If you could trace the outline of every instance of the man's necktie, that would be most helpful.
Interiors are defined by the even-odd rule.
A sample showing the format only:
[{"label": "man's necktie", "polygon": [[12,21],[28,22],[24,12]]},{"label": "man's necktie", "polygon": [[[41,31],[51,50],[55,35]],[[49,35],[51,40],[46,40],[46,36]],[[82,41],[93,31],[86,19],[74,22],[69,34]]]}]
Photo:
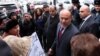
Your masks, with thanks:
[{"label": "man's necktie", "polygon": [[61,32],[65,29],[64,28],[60,28],[62,29],[59,29],[58,34],[58,36],[59,42],[63,33]]}]

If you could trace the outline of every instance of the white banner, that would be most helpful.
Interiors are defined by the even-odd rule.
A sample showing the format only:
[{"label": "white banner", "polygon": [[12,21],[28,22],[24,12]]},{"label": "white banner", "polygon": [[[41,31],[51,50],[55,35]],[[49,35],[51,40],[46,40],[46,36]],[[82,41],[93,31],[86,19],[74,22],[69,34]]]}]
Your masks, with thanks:
[{"label": "white banner", "polygon": [[32,42],[30,51],[29,56],[46,56],[42,47],[39,40],[37,35],[35,31],[31,36],[32,38]]}]

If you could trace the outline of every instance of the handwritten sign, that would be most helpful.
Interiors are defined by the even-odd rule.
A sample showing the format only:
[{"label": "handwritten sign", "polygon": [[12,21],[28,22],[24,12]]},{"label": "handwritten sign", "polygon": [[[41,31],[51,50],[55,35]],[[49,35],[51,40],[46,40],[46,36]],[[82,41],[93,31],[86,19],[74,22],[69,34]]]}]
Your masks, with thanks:
[{"label": "handwritten sign", "polygon": [[35,31],[31,36],[32,38],[31,48],[30,51],[29,56],[46,56],[42,47],[39,40],[37,35]]}]

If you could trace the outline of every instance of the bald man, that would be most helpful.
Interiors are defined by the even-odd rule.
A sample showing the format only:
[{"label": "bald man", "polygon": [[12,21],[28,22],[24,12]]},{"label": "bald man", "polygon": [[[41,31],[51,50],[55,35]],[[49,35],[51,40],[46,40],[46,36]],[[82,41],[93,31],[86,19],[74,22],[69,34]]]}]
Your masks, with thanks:
[{"label": "bald man", "polygon": [[61,11],[59,15],[60,21],[58,24],[57,29],[56,38],[52,46],[49,50],[48,54],[50,54],[48,55],[53,54],[53,52],[56,48],[56,55],[54,56],[71,56],[71,54],[70,41],[71,37],[77,33],[78,33],[78,29],[72,24],[71,25],[72,16],[70,11],[69,13],[69,11],[64,9],[64,10]]},{"label": "bald man", "polygon": [[90,16],[91,13],[89,7],[87,5],[83,5],[80,9],[80,13],[79,13],[81,18],[83,19],[88,16]]},{"label": "bald man", "polygon": [[[80,9],[79,15],[80,13],[80,18],[83,20],[81,24],[80,25],[79,29],[81,29],[85,21],[89,19],[91,16],[89,7],[85,5],[83,5]],[[89,21],[92,20],[91,18]],[[83,23],[83,21],[84,21],[84,22]]]},{"label": "bald man", "polygon": [[98,32],[99,28],[98,29],[98,24],[94,21],[95,17],[91,14],[89,7],[85,5],[83,5],[80,9],[80,13],[79,13],[82,20],[83,20],[82,23],[81,23],[79,28],[80,32],[84,33],[88,33],[86,32],[94,34],[95,36],[99,37],[98,34],[99,36]]}]

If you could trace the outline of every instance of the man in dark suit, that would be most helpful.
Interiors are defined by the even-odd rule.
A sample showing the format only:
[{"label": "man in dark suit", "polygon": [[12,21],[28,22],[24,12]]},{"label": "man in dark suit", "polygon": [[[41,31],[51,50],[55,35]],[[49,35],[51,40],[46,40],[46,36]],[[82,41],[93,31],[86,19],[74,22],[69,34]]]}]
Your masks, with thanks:
[{"label": "man in dark suit", "polygon": [[72,24],[71,23],[72,17],[71,12],[70,12],[67,10],[62,10],[59,15],[60,21],[58,24],[56,36],[56,38],[51,48],[49,49],[48,54],[48,55],[52,55],[52,53],[54,50],[55,48],[56,50],[56,56],[71,56],[71,52],[70,41],[73,35],[76,35],[74,34],[78,33],[78,29]]},{"label": "man in dark suit", "polygon": [[84,33],[88,33],[86,32],[94,34],[95,36],[99,37],[98,30],[99,30],[99,26],[95,21],[94,19],[96,18],[91,14],[89,7],[86,5],[82,6],[80,9],[80,13],[79,13],[81,18],[83,21],[80,25],[79,29],[80,31],[80,32]]},{"label": "man in dark suit", "polygon": [[7,44],[7,43],[0,39],[0,56],[12,56],[12,53],[10,48]]},{"label": "man in dark suit", "polygon": [[55,6],[49,6],[49,12],[50,14],[48,18],[44,28],[45,28],[45,33],[47,41],[47,46],[46,44],[47,48],[47,52],[49,48],[50,48],[54,41],[56,34],[57,25],[59,22],[59,16],[57,12],[57,10]]},{"label": "man in dark suit", "polygon": [[[42,15],[44,23],[45,24],[46,24],[48,18],[50,14],[49,13],[49,6],[45,4],[44,6],[43,4],[43,11]],[[45,34],[46,36],[45,31],[45,26],[44,27],[43,31],[44,29],[43,34],[43,45],[44,43],[43,47],[45,48],[46,51],[46,45],[47,47],[46,42],[46,38]]]},{"label": "man in dark suit", "polygon": [[79,0],[72,0],[72,2],[73,8],[71,12],[73,16],[72,24],[73,23],[78,29],[79,27],[79,23],[80,25],[81,21],[79,14],[79,10],[81,6]]}]

